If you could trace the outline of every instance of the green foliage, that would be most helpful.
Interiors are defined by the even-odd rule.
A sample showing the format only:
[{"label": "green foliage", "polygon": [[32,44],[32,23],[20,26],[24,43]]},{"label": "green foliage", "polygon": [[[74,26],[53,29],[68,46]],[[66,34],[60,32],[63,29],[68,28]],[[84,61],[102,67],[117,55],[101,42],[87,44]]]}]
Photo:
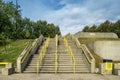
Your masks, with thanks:
[{"label": "green foliage", "polygon": [[[16,4],[16,5],[12,3],[14,2],[3,2],[3,0],[0,0],[0,36],[3,32],[4,34],[5,40],[6,38],[13,39],[17,39],[36,38],[40,36],[40,34],[44,34],[42,35],[48,37],[48,36],[53,37],[55,37],[55,34],[59,34],[60,35],[61,33],[59,27],[54,25],[53,23],[49,24],[45,21],[37,20],[39,21],[32,21],[28,18],[24,17],[26,18],[22,18],[21,15],[21,13],[20,6]],[[0,38],[1,40],[1,36]]]},{"label": "green foliage", "polygon": [[83,30],[81,31],[85,32],[88,32],[89,28],[89,26],[85,26]]},{"label": "green foliage", "polygon": [[19,40],[22,39],[32,39],[37,38],[42,34],[47,37],[49,36],[51,37],[55,37],[55,33],[56,34],[60,35],[61,33],[59,27],[53,24],[54,23],[49,24],[45,21],[37,20],[39,21],[32,21],[28,18],[22,18],[21,13],[20,6],[18,5],[13,4],[13,2],[5,2],[2,0],[0,0],[0,61],[6,61],[15,63],[17,58],[22,51],[25,47],[27,43],[25,43],[29,41],[27,40]]},{"label": "green foliage", "polygon": [[85,26],[83,30],[81,31],[86,32],[113,32],[117,34],[120,39],[120,20],[117,21],[113,23],[107,20],[106,21],[97,26],[96,25],[90,26]]},{"label": "green foliage", "polygon": [[28,38],[29,38],[30,34],[29,30],[26,30],[26,32],[25,37]]}]

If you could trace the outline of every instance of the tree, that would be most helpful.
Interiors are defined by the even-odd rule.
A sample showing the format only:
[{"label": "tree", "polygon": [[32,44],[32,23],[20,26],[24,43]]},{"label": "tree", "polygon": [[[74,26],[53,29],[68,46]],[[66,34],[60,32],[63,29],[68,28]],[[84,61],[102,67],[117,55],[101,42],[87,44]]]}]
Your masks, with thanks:
[{"label": "tree", "polygon": [[9,38],[10,39],[16,39],[31,38],[36,38],[40,36],[42,34],[47,37],[50,35],[52,37],[54,37],[56,33],[57,34],[61,34],[59,27],[54,25],[53,23],[48,24],[47,21],[45,21],[39,20],[35,22],[36,21],[33,21],[26,17],[24,18],[21,17],[21,12],[20,7],[16,2],[16,6],[15,4],[12,3],[14,2],[3,2],[3,0],[0,0],[0,35],[4,33],[5,39]]},{"label": "tree", "polygon": [[119,20],[114,23],[112,28],[114,32],[118,35],[119,38],[120,36],[120,20]]},{"label": "tree", "polygon": [[91,32],[96,32],[97,26],[95,24],[91,27],[90,27],[88,31]]},{"label": "tree", "polygon": [[85,26],[83,30],[81,31],[85,32],[88,32],[89,30],[89,26]]},{"label": "tree", "polygon": [[111,25],[110,21],[106,20],[104,23],[100,24],[98,28],[97,27],[97,31],[102,32],[110,32],[110,25]]},{"label": "tree", "polygon": [[29,30],[26,30],[26,32],[25,37],[28,38],[30,37],[30,33]]},{"label": "tree", "polygon": [[106,20],[106,21],[102,23],[98,26],[94,25],[90,27],[89,26],[85,26],[83,30],[81,31],[86,32],[113,32],[117,34],[119,38],[120,36],[120,20],[119,20],[114,23],[113,23],[108,20]]}]

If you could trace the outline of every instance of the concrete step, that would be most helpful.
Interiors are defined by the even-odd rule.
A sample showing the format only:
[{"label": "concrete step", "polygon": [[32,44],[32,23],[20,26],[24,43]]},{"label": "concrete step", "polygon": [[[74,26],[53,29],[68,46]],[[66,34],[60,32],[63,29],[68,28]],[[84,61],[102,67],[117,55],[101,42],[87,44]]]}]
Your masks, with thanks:
[{"label": "concrete step", "polygon": [[26,68],[25,71],[37,71],[37,67],[33,67],[35,68]]},{"label": "concrete step", "polygon": [[[58,64],[58,66],[73,66],[73,64]],[[44,63],[41,65],[46,66],[54,66],[55,64],[56,63],[52,64],[48,64]]]},{"label": "concrete step", "polygon": [[[70,54],[58,54],[58,57],[70,57]],[[52,55],[47,55],[47,53],[44,57],[48,58],[51,57],[56,57],[56,54]],[[76,56],[76,58],[77,58],[77,57]],[[79,57],[78,56],[78,58],[79,58]],[[80,58],[81,58],[81,57],[80,56]]]},{"label": "concrete step", "polygon": [[59,66],[58,71],[58,72],[61,71],[74,71],[74,68],[72,67],[60,68]]},{"label": "concrete step", "polygon": [[[73,71],[59,71],[56,73],[69,73],[73,74],[75,72]],[[76,73],[89,73],[89,71],[76,71]]]},{"label": "concrete step", "polygon": [[66,50],[58,50],[58,54],[68,54],[68,51]]},{"label": "concrete step", "polygon": [[50,71],[40,70],[40,73],[55,73],[55,70],[50,70],[52,71],[48,70]]},{"label": "concrete step", "polygon": [[35,60],[33,61],[38,60],[39,60],[39,57],[35,57],[37,58],[30,58],[32,59],[29,61]]},{"label": "concrete step", "polygon": [[[58,56],[69,56],[70,54],[66,52],[62,53],[64,52],[58,52]],[[45,56],[55,56],[56,54],[57,53],[52,54],[50,53],[46,53]],[[75,55],[78,56],[83,56],[81,55]]]},{"label": "concrete step", "polygon": [[55,62],[43,62],[43,64],[55,64]]},{"label": "concrete step", "polygon": [[56,53],[56,49],[52,50],[54,51],[48,50],[47,50],[45,54],[48,55],[54,55]]},{"label": "concrete step", "polygon": [[[65,56],[66,57],[60,56],[57,58],[61,59],[70,60],[70,57],[68,55],[67,57]],[[55,55],[54,57],[45,57],[42,59],[46,60],[44,59],[48,60],[52,60],[55,59]]]},{"label": "concrete step", "polygon": [[45,67],[41,67],[41,69],[39,70],[46,71],[54,71],[56,69],[53,67],[48,67],[50,68]]},{"label": "concrete step", "polygon": [[[54,59],[50,60],[52,59],[48,60],[50,59],[44,59],[43,62],[55,62],[57,60]],[[69,61],[70,63],[70,59],[58,59],[58,62],[64,62]]]},{"label": "concrete step", "polygon": [[76,71],[89,71],[89,69],[87,68],[76,68]]},{"label": "concrete step", "polygon": [[[57,71],[58,75],[60,73],[69,73],[73,74],[75,72],[73,71]],[[55,71],[55,70],[48,71],[44,71],[42,70],[38,73],[53,73],[54,75]],[[76,71],[76,73],[90,73],[90,71]],[[37,73],[37,71],[24,71],[24,73]]]},{"label": "concrete step", "polygon": [[[62,66],[67,65],[74,65],[73,62],[68,61],[62,62],[64,61],[58,61],[58,65],[64,65]],[[55,65],[55,62],[43,62],[44,65]],[[84,63],[77,63],[76,61],[76,66],[88,66]],[[35,65],[36,67],[37,63],[33,63],[28,65]]]},{"label": "concrete step", "polygon": [[[73,63],[69,63],[68,65],[68,63],[64,64],[65,63],[59,63],[58,61],[58,66],[73,66],[74,64]],[[48,66],[54,66],[55,64],[55,62],[51,63],[44,63],[41,65]],[[85,64],[76,64],[76,66],[81,67],[87,67],[87,65]],[[36,67],[37,65],[37,63],[33,64],[29,64],[28,67],[32,66],[30,67]]]},{"label": "concrete step", "polygon": [[37,73],[37,69],[36,71],[26,71],[25,69],[24,73]]},{"label": "concrete step", "polygon": [[[58,49],[58,72],[56,73],[73,73],[74,71],[74,64],[73,60],[71,63],[71,58],[69,53],[68,52],[63,40],[64,39],[60,39]],[[43,61],[41,65],[39,67],[41,66],[40,71],[40,73],[55,73],[55,57],[56,59],[55,50],[56,50],[55,39],[51,39],[45,55],[42,61]],[[80,72],[84,73],[83,72],[87,73],[91,71],[88,70],[87,64],[86,66],[82,53],[82,51],[81,50],[77,48],[76,44],[74,44],[70,39],[69,41],[69,45],[71,46],[76,62],[76,73],[82,73]],[[33,56],[32,60],[31,60],[29,65],[27,67],[24,72],[27,73],[35,73],[37,72],[36,68],[37,70],[37,63],[39,55],[33,55]]]},{"label": "concrete step", "polygon": [[39,61],[37,60],[31,60],[29,64],[33,63],[37,63]]}]

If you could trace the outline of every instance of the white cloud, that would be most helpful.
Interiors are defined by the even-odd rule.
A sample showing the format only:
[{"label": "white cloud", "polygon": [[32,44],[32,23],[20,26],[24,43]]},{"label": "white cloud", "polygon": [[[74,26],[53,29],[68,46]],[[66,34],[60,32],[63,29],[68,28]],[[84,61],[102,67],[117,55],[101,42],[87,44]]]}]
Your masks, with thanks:
[{"label": "white cloud", "polygon": [[120,4],[119,6],[120,0],[75,0],[77,1],[71,0],[61,0],[61,2],[57,3],[63,5],[63,4],[66,5],[61,8],[56,10],[55,10],[45,6],[47,5],[37,2],[40,0],[36,0],[33,2],[28,0],[23,2],[25,2],[24,4],[21,0],[22,3],[19,4],[22,4],[23,12],[22,10],[23,15],[29,17],[33,20],[37,20],[39,19],[46,20],[51,23],[53,23],[59,26],[61,30],[62,34],[66,34],[70,32],[70,33],[74,33],[83,29],[84,26],[87,25],[99,24],[108,19],[108,20],[112,21],[116,21],[116,20],[120,19],[120,9],[119,11]]},{"label": "white cloud", "polygon": [[[55,23],[55,24],[60,26],[62,33],[65,34],[71,32],[69,33],[74,33],[78,31],[82,30],[82,28],[86,25],[100,24],[102,22],[108,19],[109,20],[114,21],[119,19],[120,17],[120,11],[118,10],[120,6],[119,5],[117,2],[118,0],[114,1],[116,0],[103,0],[98,1],[94,0],[88,0],[85,5],[82,5],[81,7],[80,3],[72,4],[68,4],[69,0],[64,0],[66,1],[62,1],[62,5],[64,2],[66,5],[66,6],[59,10],[55,11],[51,11],[46,15],[41,18],[48,20],[47,21]],[[113,15],[116,14],[118,15]],[[112,4],[113,2],[113,6]],[[113,11],[115,12],[112,12]]]},{"label": "white cloud", "polygon": [[[41,0],[36,0],[32,1],[28,0],[18,0],[18,2],[21,6],[22,10],[22,13],[23,17],[28,17],[33,20],[35,20],[35,21],[39,19],[46,20],[51,23],[53,23],[59,26],[61,30],[62,34],[73,33],[74,33],[83,29],[84,26],[87,25],[99,24],[105,21],[106,20],[115,21],[119,19],[120,19],[120,9],[119,11],[120,4],[119,6],[120,0],[60,0],[62,1],[55,2],[53,2],[57,0],[51,0],[53,1],[51,2],[56,4],[52,6],[46,6],[46,4],[43,4]],[[59,6],[56,5],[64,5],[62,8],[55,10],[51,7]],[[8,1],[10,0],[6,0],[4,1]],[[14,1],[12,0],[11,0],[9,1]]]}]

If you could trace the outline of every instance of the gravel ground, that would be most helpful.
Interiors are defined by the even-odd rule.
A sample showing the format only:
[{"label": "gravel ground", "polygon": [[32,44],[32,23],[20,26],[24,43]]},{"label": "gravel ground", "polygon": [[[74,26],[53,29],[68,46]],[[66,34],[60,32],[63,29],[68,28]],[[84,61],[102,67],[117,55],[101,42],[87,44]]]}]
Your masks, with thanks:
[{"label": "gravel ground", "polygon": [[15,74],[7,76],[0,75],[0,80],[120,80],[120,76],[111,75],[107,75],[93,74],[38,74],[40,75],[34,74]]}]

